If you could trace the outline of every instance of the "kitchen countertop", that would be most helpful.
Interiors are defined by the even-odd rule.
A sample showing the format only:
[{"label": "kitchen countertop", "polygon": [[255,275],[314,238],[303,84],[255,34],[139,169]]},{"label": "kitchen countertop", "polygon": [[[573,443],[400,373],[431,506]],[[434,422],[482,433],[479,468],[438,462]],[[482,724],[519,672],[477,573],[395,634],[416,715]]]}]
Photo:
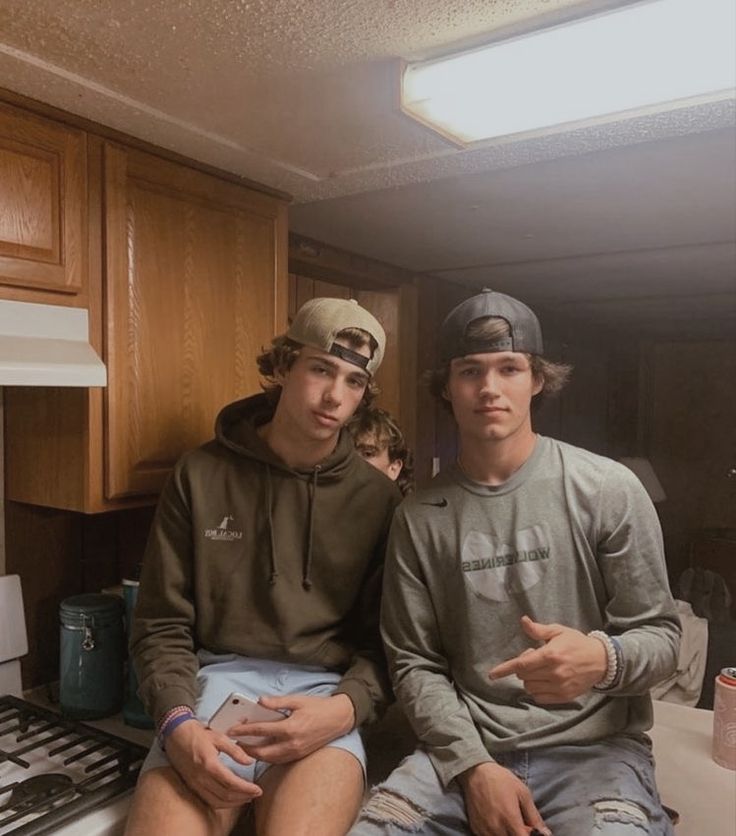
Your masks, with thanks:
[{"label": "kitchen countertop", "polygon": [[[154,739],[154,730],[136,728],[125,723],[122,713],[120,712],[110,716],[96,720],[85,720],[79,721],[85,724],[133,742],[149,748]],[[51,684],[24,691],[23,698],[30,702],[58,713],[62,713],[56,694],[58,690],[55,682]]]},{"label": "kitchen countertop", "polygon": [[712,759],[713,711],[687,707],[673,703],[654,700],[654,726],[649,733],[653,741],[657,783],[663,803],[679,811],[681,819],[675,830],[676,836],[736,836],[736,773],[716,764]]}]

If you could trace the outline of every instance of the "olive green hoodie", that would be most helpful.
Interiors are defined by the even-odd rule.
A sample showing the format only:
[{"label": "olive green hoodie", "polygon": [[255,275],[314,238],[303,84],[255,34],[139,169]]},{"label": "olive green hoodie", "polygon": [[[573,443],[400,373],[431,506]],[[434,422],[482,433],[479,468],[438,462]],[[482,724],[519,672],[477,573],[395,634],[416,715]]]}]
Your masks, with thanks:
[{"label": "olive green hoodie", "polygon": [[131,650],[144,704],[154,720],[176,705],[196,706],[199,650],[325,667],[343,673],[338,691],[349,696],[355,707],[356,725],[373,719],[391,696],[378,631],[380,585],[387,532],[400,495],[393,482],[357,455],[347,432],[342,432],[332,454],[311,470],[292,470],[257,435],[256,428],[272,419],[273,406],[263,393],[224,407],[216,422],[216,439],[181,457],[162,494],[146,550],[131,639]]}]

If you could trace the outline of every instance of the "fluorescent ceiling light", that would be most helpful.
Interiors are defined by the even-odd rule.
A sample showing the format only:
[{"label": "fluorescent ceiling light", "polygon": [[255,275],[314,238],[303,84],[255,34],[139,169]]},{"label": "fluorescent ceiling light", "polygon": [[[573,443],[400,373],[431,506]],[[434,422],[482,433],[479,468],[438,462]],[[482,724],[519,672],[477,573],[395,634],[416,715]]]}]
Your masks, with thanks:
[{"label": "fluorescent ceiling light", "polygon": [[657,0],[636,4],[444,58],[407,64],[402,77],[401,106],[406,113],[454,140],[464,143],[586,121],[605,121],[605,117],[630,111],[647,112],[669,106],[723,98],[736,89],[736,3],[732,0]]}]

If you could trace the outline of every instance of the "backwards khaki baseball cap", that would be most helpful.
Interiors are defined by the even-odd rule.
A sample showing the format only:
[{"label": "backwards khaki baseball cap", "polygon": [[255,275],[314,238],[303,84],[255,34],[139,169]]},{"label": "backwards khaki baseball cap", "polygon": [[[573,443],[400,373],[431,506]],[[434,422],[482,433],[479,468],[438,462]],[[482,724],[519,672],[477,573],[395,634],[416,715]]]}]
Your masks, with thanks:
[{"label": "backwards khaki baseball cap", "polygon": [[[365,370],[368,374],[373,375],[380,365],[384,355],[386,340],[384,329],[375,317],[353,299],[323,298],[315,298],[305,303],[298,311],[286,335],[291,340],[332,354]],[[367,332],[378,344],[371,357],[367,357],[335,342],[338,333],[348,328],[356,328]]]}]

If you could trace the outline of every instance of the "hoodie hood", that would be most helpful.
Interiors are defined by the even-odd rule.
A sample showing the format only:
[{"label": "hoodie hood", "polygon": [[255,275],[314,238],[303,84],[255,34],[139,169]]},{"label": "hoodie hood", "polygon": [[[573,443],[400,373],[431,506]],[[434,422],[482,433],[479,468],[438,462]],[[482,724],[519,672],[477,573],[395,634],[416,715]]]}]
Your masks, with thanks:
[{"label": "hoodie hood", "polygon": [[291,468],[277,456],[258,434],[257,429],[272,419],[279,399],[265,393],[261,393],[232,403],[222,409],[215,422],[215,434],[218,442],[233,452],[259,461],[270,467],[293,474],[303,479],[313,479],[316,472],[321,483],[338,479],[345,475],[352,464],[354,448],[349,433],[341,429],[336,447],[330,455],[313,468]]}]

